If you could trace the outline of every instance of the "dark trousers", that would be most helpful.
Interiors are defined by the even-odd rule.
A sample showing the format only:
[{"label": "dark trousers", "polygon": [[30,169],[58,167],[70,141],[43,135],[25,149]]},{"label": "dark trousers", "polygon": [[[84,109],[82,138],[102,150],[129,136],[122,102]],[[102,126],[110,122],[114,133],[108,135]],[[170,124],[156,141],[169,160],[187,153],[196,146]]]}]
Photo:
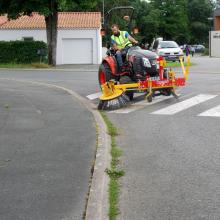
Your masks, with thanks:
[{"label": "dark trousers", "polygon": [[126,55],[128,51],[129,47],[127,47],[123,49],[117,51],[115,55],[118,65],[119,69],[120,72],[123,65],[123,61],[122,56],[126,56]]}]

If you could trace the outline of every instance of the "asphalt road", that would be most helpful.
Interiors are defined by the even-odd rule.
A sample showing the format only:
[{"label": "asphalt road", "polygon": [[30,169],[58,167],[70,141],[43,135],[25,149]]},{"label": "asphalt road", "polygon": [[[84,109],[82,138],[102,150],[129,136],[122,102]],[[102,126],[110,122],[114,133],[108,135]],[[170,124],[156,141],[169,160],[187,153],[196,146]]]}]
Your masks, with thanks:
[{"label": "asphalt road", "polygon": [[[91,173],[91,168],[94,161],[96,144],[96,129],[93,117],[91,113],[75,99],[64,91],[48,87],[13,81],[4,80],[0,80],[0,220],[22,220],[26,219],[33,220],[45,219],[50,220],[81,220],[85,210],[86,200]],[[5,70],[0,72],[5,75]],[[13,76],[15,79],[16,72]]]},{"label": "asphalt road", "polygon": [[[135,103],[131,112],[127,113],[108,113],[108,115],[121,132],[117,139],[117,143],[123,150],[123,155],[121,159],[121,165],[126,174],[121,180],[121,184],[122,188],[120,200],[121,214],[118,219],[128,220],[133,219],[143,220],[147,219],[198,220],[196,219],[211,220],[220,219],[220,187],[219,189],[220,175],[219,171],[220,165],[220,117],[203,117],[198,115],[220,105],[220,59],[210,59],[206,57],[198,57],[193,60],[197,65],[192,67],[190,77],[186,87],[180,89],[181,97],[178,101],[173,98],[155,102],[155,104],[149,105],[145,102],[141,104]],[[0,70],[0,78],[11,78],[31,80],[50,83],[67,87],[77,92],[84,97],[98,92],[97,75],[95,71],[89,72],[65,70],[47,71],[12,71]],[[184,101],[194,105],[172,115],[152,114],[167,107],[172,107],[173,111],[185,105],[178,104]],[[97,104],[97,99],[90,101]],[[181,106],[174,106],[175,103]]]},{"label": "asphalt road", "polygon": [[[198,115],[220,105],[220,59],[197,58],[198,65],[193,67],[191,75],[187,86],[181,90],[182,97],[178,100],[172,99],[168,99],[149,106],[147,104],[138,109],[127,114],[108,114],[112,121],[121,130],[121,135],[117,137],[117,142],[123,151],[123,155],[121,159],[121,166],[125,171],[126,175],[121,180],[122,189],[120,200],[121,213],[118,219],[129,220],[137,219],[140,220],[187,220],[216,220],[220,219],[220,189],[219,185],[220,179],[220,117],[203,117]],[[171,115],[166,115],[167,110],[163,108],[169,107],[169,111],[177,111],[179,107],[174,105],[190,99],[195,101],[195,96],[202,95],[211,98],[201,103]]]}]

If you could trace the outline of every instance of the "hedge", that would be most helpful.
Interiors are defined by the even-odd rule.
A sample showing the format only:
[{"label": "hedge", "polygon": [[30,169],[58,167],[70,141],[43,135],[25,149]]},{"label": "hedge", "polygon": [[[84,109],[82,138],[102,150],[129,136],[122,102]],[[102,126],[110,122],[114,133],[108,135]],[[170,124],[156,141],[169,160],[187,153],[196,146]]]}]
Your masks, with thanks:
[{"label": "hedge", "polygon": [[27,63],[38,62],[42,60],[42,56],[44,59],[47,53],[47,46],[45,42],[39,41],[0,41],[0,63]]}]

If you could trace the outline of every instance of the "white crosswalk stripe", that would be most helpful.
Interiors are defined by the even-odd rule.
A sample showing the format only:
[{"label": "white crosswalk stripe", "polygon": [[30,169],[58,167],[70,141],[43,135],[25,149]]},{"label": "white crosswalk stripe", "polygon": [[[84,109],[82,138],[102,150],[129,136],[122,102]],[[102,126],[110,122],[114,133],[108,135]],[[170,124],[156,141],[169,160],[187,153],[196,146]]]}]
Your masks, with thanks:
[{"label": "white crosswalk stripe", "polygon": [[204,94],[200,94],[200,95],[195,96],[191,98],[187,99],[183,101],[172,105],[156,111],[152,112],[151,114],[168,115],[172,115],[182,111],[199,104],[203,102],[207,101],[216,97],[217,95]]},{"label": "white crosswalk stripe", "polygon": [[129,106],[129,107],[116,110],[109,112],[110,113],[114,113],[127,114],[143,108],[146,106],[154,105],[155,104],[163,101],[169,99],[173,99],[173,97],[160,96],[162,97],[157,97],[156,99],[149,103],[147,100],[145,100],[135,103],[131,104],[131,106]]},{"label": "white crosswalk stripe", "polygon": [[207,116],[212,117],[220,117],[220,105],[217,106],[206,111],[198,115],[201,116],[205,116],[209,117]]},{"label": "white crosswalk stripe", "polygon": [[100,92],[96,92],[98,93],[91,94],[86,96],[88,99],[93,100],[94,100],[100,97],[102,93]]}]

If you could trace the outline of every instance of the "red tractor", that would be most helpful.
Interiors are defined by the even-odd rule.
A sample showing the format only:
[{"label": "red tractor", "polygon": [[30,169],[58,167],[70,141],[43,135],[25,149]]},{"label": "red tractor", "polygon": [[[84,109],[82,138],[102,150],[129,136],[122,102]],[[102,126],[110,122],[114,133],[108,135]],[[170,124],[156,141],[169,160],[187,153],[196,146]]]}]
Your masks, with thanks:
[{"label": "red tractor", "polygon": [[[182,68],[184,76],[182,77],[176,78],[173,70],[165,68],[165,61],[162,57],[158,57],[157,54],[151,51],[142,49],[138,46],[134,45],[128,49],[127,54],[123,58],[123,66],[121,70],[122,71],[118,71],[118,65],[115,56],[115,52],[113,49],[109,48],[107,52],[107,56],[103,60],[99,68],[98,79],[102,90],[102,94],[98,108],[102,110],[111,110],[123,107],[125,105],[131,100],[132,100],[135,92],[145,92],[148,100],[150,103],[155,95],[163,95],[168,96],[172,94],[176,97],[178,97],[174,90],[178,86],[185,86],[185,81],[188,75],[188,67],[186,72],[181,58],[180,56],[180,61]],[[110,10],[107,14],[108,14],[114,10],[126,8],[132,10],[132,15],[134,9],[131,7],[118,7]]]}]

